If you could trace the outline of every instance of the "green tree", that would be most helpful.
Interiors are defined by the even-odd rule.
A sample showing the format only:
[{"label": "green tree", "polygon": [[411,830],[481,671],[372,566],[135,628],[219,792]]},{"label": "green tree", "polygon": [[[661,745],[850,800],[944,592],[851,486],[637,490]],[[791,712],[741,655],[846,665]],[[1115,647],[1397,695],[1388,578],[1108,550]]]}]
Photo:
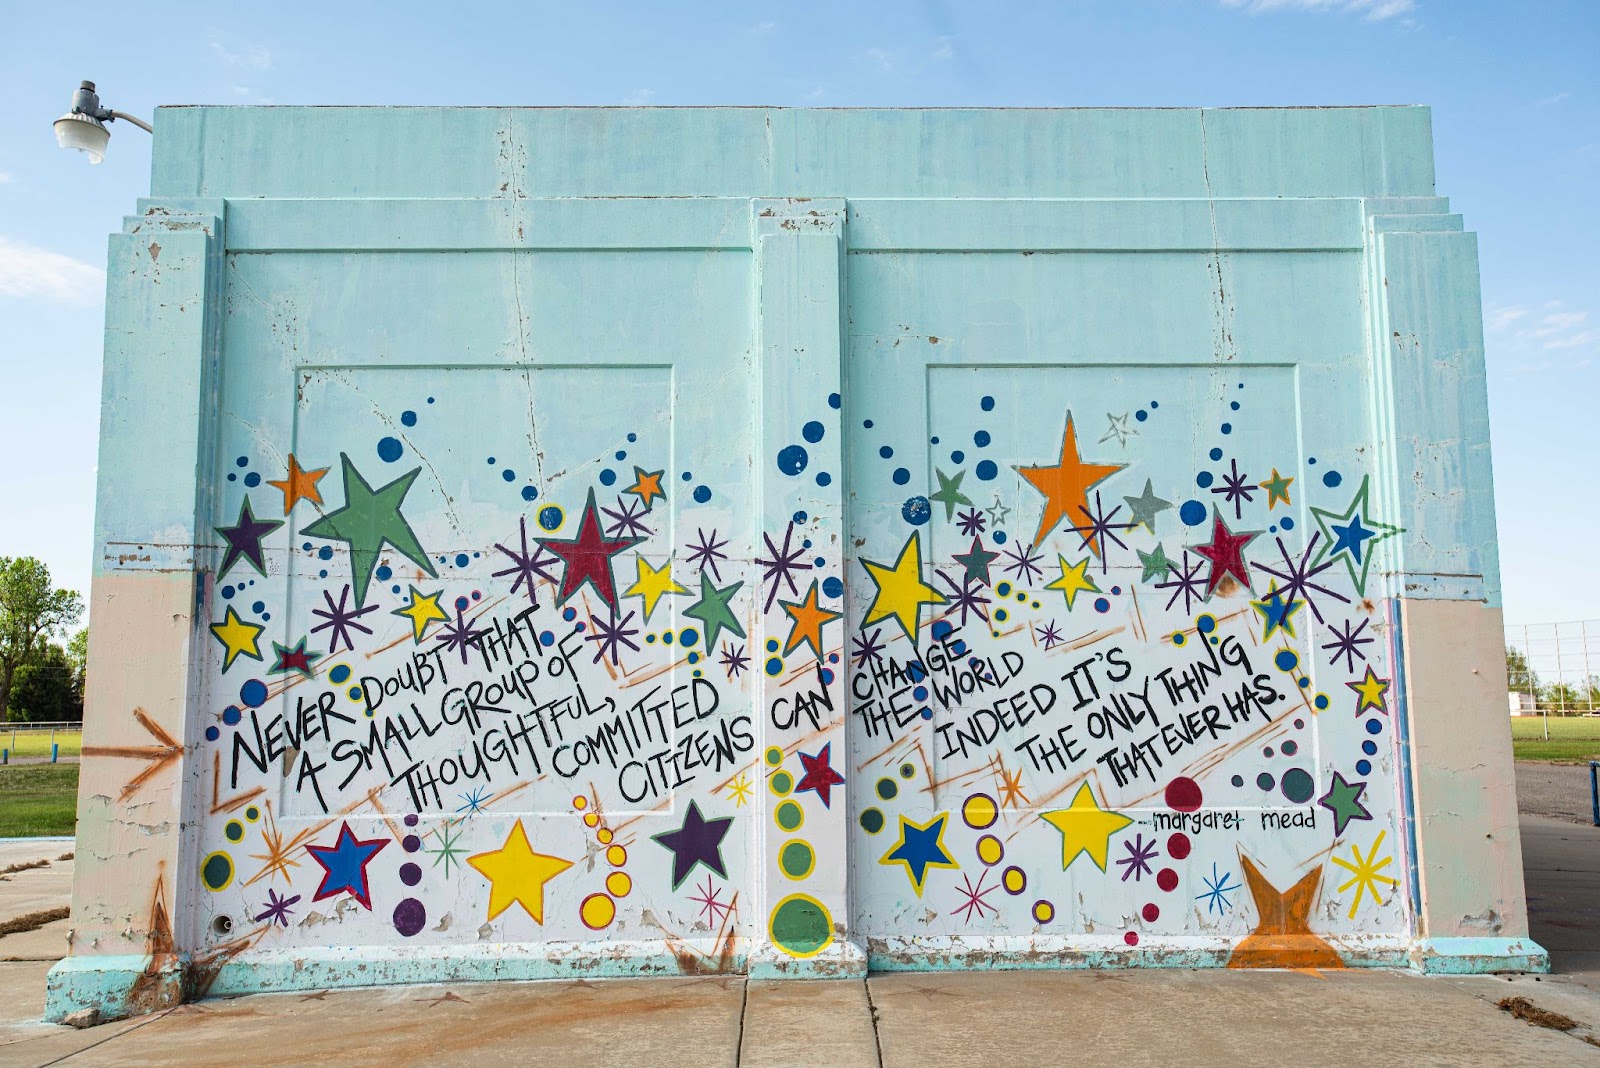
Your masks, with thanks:
[{"label": "green tree", "polygon": [[89,629],[85,627],[76,632],[66,646],[66,655],[75,673],[75,684],[81,696],[86,692]]},{"label": "green tree", "polygon": [[82,691],[78,684],[78,675],[67,652],[52,641],[37,649],[34,655],[16,670],[9,699],[9,711],[11,720],[25,722],[57,722],[82,719]]},{"label": "green tree", "polygon": [[76,592],[54,588],[47,566],[32,557],[11,558],[0,556],[0,722],[9,719],[9,700],[18,670],[35,656],[36,652],[61,630],[77,625],[83,611],[82,599]]},{"label": "green tree", "polygon": [[1506,663],[1508,679],[1508,690],[1512,692],[1535,695],[1540,694],[1540,686],[1537,674],[1531,669],[1525,653],[1512,646],[1506,646]]}]

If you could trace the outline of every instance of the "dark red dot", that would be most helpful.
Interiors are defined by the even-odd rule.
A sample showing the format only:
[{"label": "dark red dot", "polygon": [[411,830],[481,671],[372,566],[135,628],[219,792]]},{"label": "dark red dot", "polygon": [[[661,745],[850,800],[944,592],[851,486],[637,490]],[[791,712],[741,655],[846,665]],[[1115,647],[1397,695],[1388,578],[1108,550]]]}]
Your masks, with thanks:
[{"label": "dark red dot", "polygon": [[1178,777],[1168,784],[1165,790],[1165,802],[1171,808],[1180,812],[1195,812],[1201,807],[1203,800],[1202,792],[1197,782],[1189,777]]},{"label": "dark red dot", "polygon": [[1188,857],[1191,851],[1191,841],[1184,833],[1175,833],[1168,838],[1167,845],[1167,852],[1174,860],[1182,860]]},{"label": "dark red dot", "polygon": [[1160,915],[1160,911],[1157,905],[1153,903],[1148,903],[1143,906],[1142,913],[1143,919],[1147,922],[1155,922]]},{"label": "dark red dot", "polygon": [[1157,875],[1157,884],[1161,890],[1169,892],[1173,890],[1177,887],[1179,881],[1177,873],[1172,868],[1162,868]]},{"label": "dark red dot", "polygon": [[1124,941],[1129,946],[1136,946],[1139,940],[1139,936],[1137,932],[1133,931],[1129,931],[1124,934]]}]

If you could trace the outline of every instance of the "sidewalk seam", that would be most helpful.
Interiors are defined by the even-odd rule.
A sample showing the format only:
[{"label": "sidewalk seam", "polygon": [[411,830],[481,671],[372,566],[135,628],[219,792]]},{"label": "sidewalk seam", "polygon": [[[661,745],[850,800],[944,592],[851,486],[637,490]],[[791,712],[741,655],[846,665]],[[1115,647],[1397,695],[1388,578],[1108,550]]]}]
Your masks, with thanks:
[{"label": "sidewalk seam", "polygon": [[739,1068],[743,1060],[743,1040],[745,1025],[745,1018],[748,1004],[749,978],[745,976],[742,985],[741,1008],[740,1012],[735,1054],[735,1068]]},{"label": "sidewalk seam", "polygon": [[40,1065],[40,1068],[50,1068],[63,1063],[73,1057],[125,1036],[164,1017],[174,1010],[169,1009],[157,1014],[153,1014],[133,1025],[90,1045],[63,1055],[53,1060]]},{"label": "sidewalk seam", "polygon": [[878,1068],[883,1068],[884,1062],[879,1026],[878,1011],[873,1000],[870,984],[870,974],[862,979],[863,984],[869,1009],[869,1018],[871,1023],[874,1039],[875,1050]]}]

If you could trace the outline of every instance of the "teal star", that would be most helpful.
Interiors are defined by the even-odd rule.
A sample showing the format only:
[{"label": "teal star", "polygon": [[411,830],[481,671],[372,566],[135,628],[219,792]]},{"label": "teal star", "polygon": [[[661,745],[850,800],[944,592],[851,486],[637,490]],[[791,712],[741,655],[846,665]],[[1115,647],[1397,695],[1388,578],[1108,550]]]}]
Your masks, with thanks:
[{"label": "teal star", "polygon": [[343,507],[327,513],[303,530],[305,536],[344,542],[350,546],[356,606],[361,606],[384,544],[388,544],[432,577],[437,577],[435,569],[400,510],[401,503],[421,470],[415,469],[375,491],[356,469],[347,454],[341,453],[342,475],[346,501]]},{"label": "teal star", "polygon": [[965,471],[958,472],[954,479],[950,479],[940,470],[936,469],[936,476],[939,483],[939,490],[930,496],[930,500],[945,504],[947,522],[951,519],[957,506],[962,505],[972,505],[972,501],[965,495],[961,493],[959,487],[965,476]]},{"label": "teal star", "polygon": [[990,584],[990,565],[1002,554],[983,548],[980,535],[974,535],[971,547],[967,553],[953,555],[952,559],[964,567],[966,579],[979,581],[986,585]]},{"label": "teal star", "polygon": [[1370,476],[1364,476],[1356,495],[1347,509],[1341,513],[1316,507],[1310,509],[1321,530],[1323,540],[1313,566],[1330,557],[1342,558],[1358,593],[1364,595],[1374,549],[1382,541],[1404,531],[1404,528],[1376,521],[1369,515],[1368,502]]},{"label": "teal star", "polygon": [[1143,570],[1140,582],[1149,583],[1153,577],[1159,577],[1162,581],[1166,581],[1175,565],[1166,555],[1162,544],[1158,543],[1153,553],[1147,553],[1142,550],[1137,550]]},{"label": "teal star", "polygon": [[1335,822],[1335,835],[1341,835],[1352,820],[1372,820],[1371,814],[1361,803],[1360,799],[1366,788],[1366,782],[1351,783],[1345,780],[1340,772],[1335,771],[1329,789],[1317,802],[1319,806],[1329,809],[1333,814]]},{"label": "teal star", "polygon": [[1250,602],[1252,607],[1262,619],[1264,626],[1262,641],[1267,642],[1277,630],[1283,630],[1292,638],[1297,636],[1294,629],[1294,613],[1303,607],[1304,602],[1291,600],[1286,602],[1274,581],[1266,598]]},{"label": "teal star", "polygon": [[1136,497],[1123,496],[1130,509],[1130,521],[1133,526],[1144,525],[1153,535],[1155,531],[1155,521],[1158,514],[1173,507],[1171,502],[1160,498],[1154,494],[1152,480],[1148,479],[1142,494]]},{"label": "teal star", "polygon": [[704,648],[709,652],[714,650],[721,630],[728,629],[741,638],[746,636],[746,632],[727,604],[742,586],[743,581],[718,590],[703,569],[700,575],[700,599],[684,610],[684,615],[699,620],[705,627]]}]

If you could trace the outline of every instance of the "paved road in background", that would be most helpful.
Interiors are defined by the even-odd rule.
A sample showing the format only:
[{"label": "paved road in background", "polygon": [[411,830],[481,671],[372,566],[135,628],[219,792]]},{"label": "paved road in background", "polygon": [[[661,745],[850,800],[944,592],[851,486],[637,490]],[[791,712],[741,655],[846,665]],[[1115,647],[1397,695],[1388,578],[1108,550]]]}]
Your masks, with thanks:
[{"label": "paved road in background", "polygon": [[1519,762],[1515,765],[1519,809],[1521,813],[1545,816],[1592,826],[1591,791],[1588,766],[1584,765],[1562,765],[1526,762]]}]

